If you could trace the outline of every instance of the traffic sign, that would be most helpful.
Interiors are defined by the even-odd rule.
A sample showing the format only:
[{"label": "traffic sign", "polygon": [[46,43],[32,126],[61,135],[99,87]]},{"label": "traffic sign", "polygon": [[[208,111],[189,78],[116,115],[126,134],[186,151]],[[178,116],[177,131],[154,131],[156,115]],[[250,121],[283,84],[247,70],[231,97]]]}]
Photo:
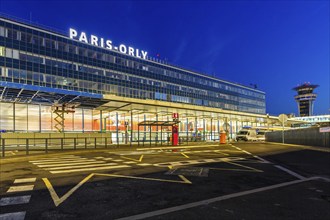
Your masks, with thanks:
[{"label": "traffic sign", "polygon": [[279,117],[279,121],[283,124],[288,120],[288,116],[285,114],[280,114]]},{"label": "traffic sign", "polygon": [[322,133],[330,132],[330,127],[321,127],[320,129],[319,127],[319,132]]}]

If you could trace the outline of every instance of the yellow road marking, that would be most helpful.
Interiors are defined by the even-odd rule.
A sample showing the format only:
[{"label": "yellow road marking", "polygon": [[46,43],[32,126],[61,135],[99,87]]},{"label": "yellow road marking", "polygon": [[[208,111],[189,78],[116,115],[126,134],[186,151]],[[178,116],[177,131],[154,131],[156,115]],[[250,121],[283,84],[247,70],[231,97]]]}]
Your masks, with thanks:
[{"label": "yellow road marking", "polygon": [[161,147],[145,148],[137,148],[137,151],[155,150],[159,150],[174,149],[182,149],[199,148],[204,148],[215,147],[219,147],[219,145],[203,145],[197,146],[191,145],[193,146],[183,146],[167,147]]},{"label": "yellow road marking", "polygon": [[189,158],[191,158],[185,154],[186,153],[181,153],[184,157]]},{"label": "yellow road marking", "polygon": [[140,160],[138,160],[131,158],[123,156],[120,156],[123,158],[137,162],[142,162],[143,156],[145,155],[141,155],[139,159]]},{"label": "yellow road marking", "polygon": [[132,176],[128,176],[112,174],[91,173],[91,174],[86,177],[74,187],[71,189],[65,194],[60,198],[54,189],[48,178],[42,178],[47,188],[48,189],[56,207],[60,205],[62,203],[67,199],[77,190],[85,183],[94,176],[102,176],[115,177],[122,178],[135,179],[144,180],[155,181],[166,182],[175,183],[188,184],[192,184],[192,182],[188,180],[188,179],[181,175],[178,175],[179,177],[182,181],[152,178],[138,177]]},{"label": "yellow road marking", "polygon": [[95,175],[92,173],[85,178],[74,187],[65,194],[60,198],[59,198],[52,185],[48,179],[49,178],[42,178],[42,179],[44,182],[49,191],[52,198],[56,207],[66,200],[69,196],[70,196],[79,188],[92,177]]},{"label": "yellow road marking", "polygon": [[170,169],[174,168],[172,166],[168,166],[169,170]]},{"label": "yellow road marking", "polygon": [[176,183],[189,184],[193,184],[183,176],[181,175],[177,175],[184,181],[170,180],[164,179],[152,178],[138,177],[132,176],[128,176],[113,174],[103,174],[95,173],[95,175],[100,176],[110,176],[122,178],[134,179],[147,180],[153,181],[168,182]]},{"label": "yellow road marking", "polygon": [[178,175],[184,182],[188,184],[192,184],[192,182],[190,181],[182,175]]}]

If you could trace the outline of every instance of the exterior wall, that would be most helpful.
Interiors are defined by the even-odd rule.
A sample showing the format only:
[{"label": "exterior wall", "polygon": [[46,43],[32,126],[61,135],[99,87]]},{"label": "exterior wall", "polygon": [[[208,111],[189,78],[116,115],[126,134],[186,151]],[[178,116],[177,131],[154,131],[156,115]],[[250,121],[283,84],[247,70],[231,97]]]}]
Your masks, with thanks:
[{"label": "exterior wall", "polygon": [[[55,133],[55,113],[51,105],[56,99],[46,102],[43,97],[35,96],[33,101],[23,97],[19,97],[19,93],[6,95],[4,84],[9,82],[16,85],[18,90],[24,85],[31,85],[31,92],[35,93],[42,88],[60,89],[64,91],[84,92],[84,94],[101,96],[105,101],[118,99],[132,103],[132,98],[136,99],[135,103],[142,104],[149,102],[167,102],[161,108],[181,109],[173,106],[184,105],[196,114],[180,118],[179,135],[182,141],[217,141],[221,131],[227,130],[229,139],[234,139],[236,134],[243,126],[248,125],[265,126],[265,121],[257,122],[258,114],[262,117],[265,112],[265,93],[258,90],[173,66],[130,56],[70,39],[64,35],[6,19],[0,17],[0,132],[13,133]],[[93,133],[100,132],[109,134],[113,144],[133,143],[138,141],[155,142],[162,140],[169,140],[171,133],[171,127],[159,127],[138,126],[139,122],[148,120],[163,121],[172,121],[171,116],[158,113],[144,113],[138,114],[132,113],[132,109],[125,111],[116,110],[108,112],[86,107],[88,103],[80,103],[73,113],[65,114],[64,127],[64,133]],[[64,97],[56,92],[49,92],[48,97],[55,96]]]},{"label": "exterior wall", "polygon": [[[329,147],[330,145],[330,133],[320,133],[318,127],[314,127],[312,128],[296,129],[292,130],[288,130],[284,131],[284,143],[291,144],[299,144],[303,145],[316,146]],[[282,143],[282,131],[276,131],[274,132],[266,132],[266,141],[273,142],[278,142]]]},{"label": "exterior wall", "polygon": [[238,111],[265,114],[265,92],[253,89],[180,68],[137,58],[83,43],[55,33],[24,25],[4,19],[0,19],[0,80],[2,81],[79,91],[101,94],[113,94],[119,96],[145,99],[160,100],[206,106]]},{"label": "exterior wall", "polygon": [[[93,133],[97,132],[110,133],[112,138],[112,143],[116,143],[121,144],[126,142],[150,141],[150,136],[152,142],[160,139],[161,135],[163,140],[167,140],[171,135],[171,126],[166,127],[156,126],[151,127],[145,126],[140,126],[138,132],[138,123],[147,120],[171,121],[173,119],[168,115],[158,115],[149,113],[143,114],[131,114],[131,112],[102,112],[98,110],[94,110],[85,108],[76,108],[74,113],[65,114],[65,122],[64,133],[70,133],[74,132]],[[38,132],[42,133],[57,132],[55,128],[54,114],[52,113],[51,106],[30,104],[10,103],[0,102],[0,132],[11,133],[33,133]],[[215,141],[219,140],[219,135],[221,131],[228,130],[228,139],[234,139],[236,134],[244,125],[253,124],[262,126],[266,126],[265,122],[253,123],[242,122],[248,120],[253,120],[253,118],[242,117],[234,118],[229,115],[224,115],[220,118],[202,118],[195,116],[180,118],[179,131],[179,137],[186,141]],[[102,119],[102,129],[100,122]]]}]

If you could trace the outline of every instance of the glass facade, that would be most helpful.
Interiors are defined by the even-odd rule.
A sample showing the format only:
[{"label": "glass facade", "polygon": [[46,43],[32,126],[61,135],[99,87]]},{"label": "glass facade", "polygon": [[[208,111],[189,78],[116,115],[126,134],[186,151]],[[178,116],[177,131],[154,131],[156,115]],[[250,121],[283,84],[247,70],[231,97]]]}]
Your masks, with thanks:
[{"label": "glass facade", "polygon": [[[183,136],[190,139],[211,140],[218,139],[220,131],[224,129],[229,130],[231,137],[242,127],[246,125],[260,126],[265,124],[265,93],[261,91],[167,64],[156,62],[151,58],[143,59],[77,41],[61,34],[6,18],[0,18],[0,130],[19,132],[56,132],[54,104],[42,96],[40,90],[49,89],[48,96],[57,96],[56,91],[78,92],[82,94],[99,95],[101,101],[104,95],[111,95],[146,100],[158,100],[167,102],[187,104],[202,107],[208,107],[236,112],[235,117],[231,115],[208,114],[201,112],[196,112],[181,118],[179,129]],[[166,113],[140,113],[132,109],[128,112],[118,110],[108,111],[96,110],[96,106],[92,107],[82,103],[74,112],[65,114],[64,127],[63,132],[111,132],[113,142],[124,143],[129,141],[152,139],[167,139],[171,132],[170,128],[150,127],[142,127],[138,133],[138,122],[148,120],[172,120],[168,108]],[[20,96],[21,91],[31,90],[33,95],[25,99]],[[15,93],[5,87],[10,84]],[[39,97],[39,102],[31,100],[35,97]],[[62,94],[59,99],[67,96]],[[237,116],[241,113],[246,116]]]},{"label": "glass facade", "polygon": [[137,58],[70,39],[65,36],[2,19],[0,19],[0,51],[1,81],[14,82],[33,85],[102,94],[112,94],[120,96],[144,99],[160,100],[212,107],[245,112],[265,114],[265,93],[254,89],[223,81],[215,78],[168,65],[148,60]]}]

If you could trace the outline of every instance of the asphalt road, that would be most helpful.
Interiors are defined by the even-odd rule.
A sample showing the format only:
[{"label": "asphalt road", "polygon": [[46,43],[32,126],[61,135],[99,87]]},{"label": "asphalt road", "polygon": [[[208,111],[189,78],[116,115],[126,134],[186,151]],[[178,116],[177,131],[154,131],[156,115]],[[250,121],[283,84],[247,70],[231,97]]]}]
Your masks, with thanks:
[{"label": "asphalt road", "polygon": [[196,146],[152,148],[123,148],[104,150],[92,150],[64,152],[30,156],[24,156],[1,159],[0,206],[0,220],[7,219],[330,219],[330,149],[263,143],[235,143],[228,145],[220,145],[209,143]]}]

